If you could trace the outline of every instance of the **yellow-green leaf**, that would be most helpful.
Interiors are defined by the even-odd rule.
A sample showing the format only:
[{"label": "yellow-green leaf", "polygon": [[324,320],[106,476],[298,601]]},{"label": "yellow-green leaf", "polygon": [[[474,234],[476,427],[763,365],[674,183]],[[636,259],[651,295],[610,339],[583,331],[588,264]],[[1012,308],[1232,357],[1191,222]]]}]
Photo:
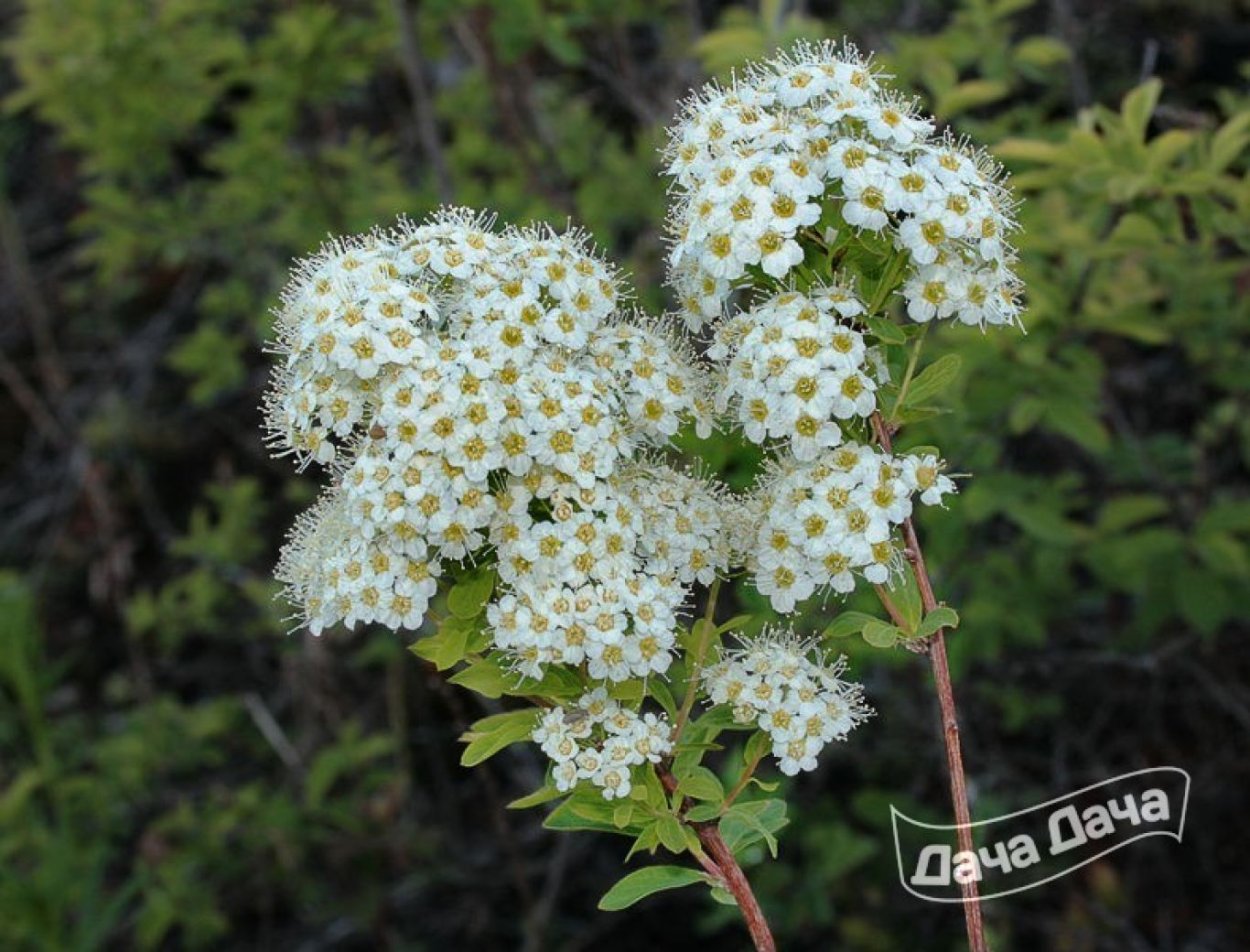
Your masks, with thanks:
[{"label": "yellow-green leaf", "polygon": [[598,908],[604,911],[617,911],[627,908],[644,898],[657,892],[673,889],[708,881],[707,876],[696,869],[669,865],[648,867],[629,873],[615,884],[600,900]]}]

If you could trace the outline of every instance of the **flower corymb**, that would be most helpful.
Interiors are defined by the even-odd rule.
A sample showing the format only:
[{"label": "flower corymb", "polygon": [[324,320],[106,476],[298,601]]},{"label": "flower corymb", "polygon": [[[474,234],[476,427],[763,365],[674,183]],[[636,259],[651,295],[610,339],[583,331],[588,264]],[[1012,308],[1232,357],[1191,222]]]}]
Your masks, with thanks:
[{"label": "flower corymb", "polygon": [[1010,233],[1015,227],[1011,195],[1001,184],[1001,170],[987,155],[948,135],[934,135],[934,121],[917,113],[914,105],[882,85],[874,66],[851,46],[801,44],[771,60],[748,68],[726,87],[711,83],[690,99],[669,134],[666,171],[673,177],[675,201],[670,213],[672,281],[683,302],[687,321],[695,328],[723,313],[733,289],[786,279],[808,267],[855,256],[882,259],[895,249],[906,253],[908,315],[918,322],[944,317],[975,325],[1015,323],[1020,310]]},{"label": "flower corymb", "polygon": [[[272,447],[326,474],[320,499],[296,521],[276,573],[310,631],[361,623],[422,633],[411,649],[440,672],[498,705],[464,734],[466,767],[528,739],[546,755],[544,785],[511,805],[534,806],[558,799],[547,825],[628,834],[637,850],[691,853],[703,872],[638,870],[620,884],[622,902],[644,883],[711,885],[734,895],[759,950],[773,951],[766,923],[734,856],[786,825],[785,804],[753,776],[768,753],[788,776],[816,769],[819,755],[874,714],[828,640],[857,632],[873,648],[902,644],[930,652],[945,718],[955,718],[942,636],[960,617],[935,597],[913,518],[917,505],[939,506],[957,489],[939,449],[896,436],[904,426],[947,410],[933,399],[959,376],[960,356],[950,353],[921,366],[922,347],[936,321],[982,327],[1018,323],[1020,289],[1010,242],[1015,205],[997,166],[883,86],[881,75],[851,48],[802,44],[723,86],[709,85],[686,104],[666,149],[671,188],[669,275],[677,312],[655,317],[623,305],[630,295],[622,278],[579,231],[496,226],[494,218],[459,208],[328,244],[296,268],[277,313],[277,364],[264,411]],[[859,611],[839,615],[818,638],[717,611],[722,588],[749,611],[748,585],[777,613],[824,612],[810,600],[846,595],[871,585],[890,622]],[[734,731],[746,734],[740,756],[705,758],[731,744]]]},{"label": "flower corymb", "polygon": [[757,724],[771,738],[773,755],[786,775],[815,769],[817,755],[829,742],[845,740],[850,731],[874,713],[863,701],[860,685],[844,680],[845,658],[828,661],[813,641],[800,639],[790,629],[767,629],[756,639],[745,641],[739,649],[722,651],[720,660],[703,673],[710,697],[715,703],[731,705],[737,722]]},{"label": "flower corymb", "polygon": [[266,409],[273,442],[282,451],[328,465],[331,484],[321,501],[299,521],[278,572],[314,632],[339,621],[419,628],[439,577],[494,550],[502,585],[491,611],[498,647],[514,652],[518,669],[538,675],[547,662],[589,663],[596,677],[618,680],[667,668],[678,611],[690,585],[728,567],[716,486],[656,461],[638,466],[642,450],[663,445],[688,421],[705,433],[711,404],[704,371],[670,324],[619,311],[623,291],[615,271],[575,232],[561,236],[542,228],[495,230],[489,218],[451,209],[426,222],[332,243],[297,269],[278,314],[280,363]]}]

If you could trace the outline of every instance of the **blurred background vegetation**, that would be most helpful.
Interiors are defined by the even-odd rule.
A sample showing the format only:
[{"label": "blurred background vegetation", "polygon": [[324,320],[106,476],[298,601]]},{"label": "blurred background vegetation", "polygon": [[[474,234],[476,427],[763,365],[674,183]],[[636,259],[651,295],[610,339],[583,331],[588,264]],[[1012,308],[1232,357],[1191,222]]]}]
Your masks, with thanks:
[{"label": "blurred background vegetation", "polygon": [[[625,842],[596,834],[556,835],[503,804],[539,785],[541,761],[522,745],[473,772],[458,767],[456,736],[489,702],[448,687],[385,631],[288,636],[270,573],[283,532],[314,486],[264,454],[257,424],[271,306],[290,260],[323,239],[451,202],[494,207],[508,220],[577,220],[632,271],[646,306],[661,309],[663,182],[655,176],[661,129],[687,87],[797,37],[847,36],[870,49],[947,124],[990,145],[1017,173],[1028,335],[945,329],[929,337],[928,357],[958,349],[965,369],[942,414],[909,429],[909,441],[938,444],[969,481],[949,512],[925,512],[922,525],[941,596],[960,609],[964,625],[952,638],[976,816],[1019,808],[1128,770],[1172,763],[1194,776],[1185,840],[1147,839],[1049,885],[986,907],[999,949],[1240,949],[1250,942],[1250,844],[1244,811],[1250,774],[1250,654],[1244,601],[1250,580],[1250,85],[1250,12],[1243,1],[838,0],[736,4],[707,0],[262,0],[0,0],[0,96],[0,889],[2,949],[187,948],[626,950],[743,946],[733,914],[687,889],[613,916],[593,907],[619,872]],[[789,790],[794,804],[779,863],[754,872],[783,949],[957,949],[963,940],[960,911],[916,902],[898,886],[886,804],[940,822],[948,807],[928,666],[910,653],[846,646],[881,715]],[[837,606],[815,604],[804,624],[821,625]]]}]

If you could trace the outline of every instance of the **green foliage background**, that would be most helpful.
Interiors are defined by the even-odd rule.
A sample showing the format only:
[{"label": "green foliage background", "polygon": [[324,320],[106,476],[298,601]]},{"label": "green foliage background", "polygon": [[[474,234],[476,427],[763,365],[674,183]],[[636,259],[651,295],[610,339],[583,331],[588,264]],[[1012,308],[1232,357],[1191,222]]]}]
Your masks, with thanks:
[{"label": "green foliage background", "polygon": [[[645,306],[661,308],[663,184],[655,175],[662,127],[686,88],[798,36],[848,36],[868,47],[946,123],[986,144],[1017,173],[1028,335],[942,328],[927,340],[926,360],[958,351],[963,371],[908,440],[938,444],[968,482],[948,512],[925,512],[921,526],[940,593],[964,619],[951,642],[977,817],[1013,810],[1131,769],[1171,763],[1194,776],[1184,844],[1148,839],[1048,886],[986,907],[999,949],[1241,949],[1250,934],[1250,839],[1243,834],[1250,703],[1245,595],[1250,579],[1250,99],[1244,3],[867,0],[756,4],[622,0],[363,0],[236,3],[228,0],[12,0],[1,2],[0,267],[0,570],[0,946],[6,949],[185,948],[626,949],[742,946],[735,916],[692,889],[665,894],[623,913],[597,913],[594,902],[620,874],[621,842],[593,834],[557,835],[502,805],[540,784],[542,764],[523,744],[472,772],[458,767],[455,736],[497,706],[447,685],[385,631],[288,636],[269,573],[284,529],[315,489],[262,451],[258,424],[270,306],[290,261],[325,237],[424,212],[443,200],[494,207],[507,220],[575,218],[632,271]],[[897,884],[886,804],[941,822],[946,810],[945,776],[926,664],[905,651],[846,645],[880,715],[812,774],[787,785],[793,806],[780,857],[752,873],[784,949],[959,948],[960,912],[913,901]],[[824,625],[837,605],[811,604],[804,625]],[[745,479],[752,461],[719,459]]]}]

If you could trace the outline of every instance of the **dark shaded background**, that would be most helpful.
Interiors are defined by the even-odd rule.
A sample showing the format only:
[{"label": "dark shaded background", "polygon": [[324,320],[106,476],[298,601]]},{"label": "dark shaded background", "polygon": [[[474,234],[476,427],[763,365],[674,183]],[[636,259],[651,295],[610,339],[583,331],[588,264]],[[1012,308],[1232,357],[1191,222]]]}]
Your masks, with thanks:
[{"label": "dark shaded background", "polygon": [[[952,640],[976,816],[1018,809],[1125,771],[1170,763],[1194,776],[1185,840],[1148,839],[1042,888],[986,906],[997,949],[1231,950],[1250,946],[1250,838],[1244,834],[1250,727],[1245,595],[1250,578],[1250,338],[1248,8],[1240,2],[762,2],[347,0],[337,3],[212,0],[1,0],[0,134],[0,614],[0,945],[6,949],[183,948],[636,950],[744,946],[734,913],[687,889],[613,915],[593,907],[619,873],[627,842],[595,834],[555,835],[503,804],[541,784],[541,760],[522,746],[471,772],[458,767],[457,733],[487,710],[481,698],[448,687],[386,631],[287,636],[270,573],[283,533],[315,487],[264,453],[258,428],[269,314],[289,262],[325,237],[428,211],[441,200],[494,207],[508,220],[575,218],[632,271],[644,305],[661,308],[663,184],[655,175],[662,127],[687,87],[797,36],[849,36],[870,49],[943,120],[995,148],[1019,175],[1028,336],[943,328],[928,354],[959,350],[966,368],[943,414],[913,428],[910,441],[940,444],[958,471],[974,474],[948,512],[926,513],[922,528],[940,592],[965,620]],[[961,913],[916,902],[897,885],[886,804],[940,822],[948,809],[933,695],[923,658],[847,645],[880,716],[788,789],[793,807],[779,862],[750,870],[784,949],[959,949]],[[1157,109],[1121,97],[1151,76],[1164,81]],[[701,450],[743,481],[750,465],[716,442]],[[813,604],[804,624],[820,625],[838,606]]]}]

